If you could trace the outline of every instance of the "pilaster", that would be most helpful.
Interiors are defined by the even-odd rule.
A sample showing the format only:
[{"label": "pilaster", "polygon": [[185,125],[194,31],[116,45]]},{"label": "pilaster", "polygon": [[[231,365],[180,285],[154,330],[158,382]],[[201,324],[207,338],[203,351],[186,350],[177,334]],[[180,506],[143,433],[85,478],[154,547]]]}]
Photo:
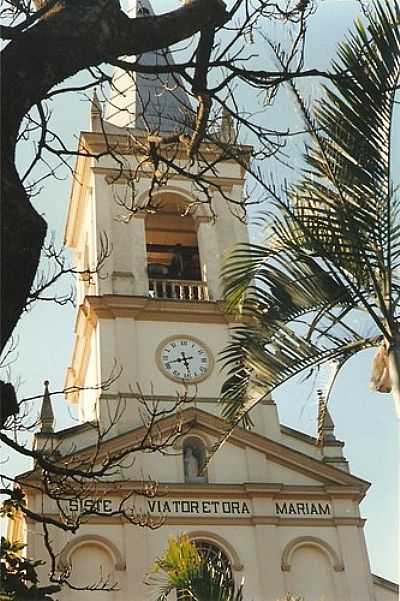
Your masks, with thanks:
[{"label": "pilaster", "polygon": [[198,238],[201,266],[203,273],[203,278],[207,283],[211,300],[220,300],[222,296],[222,289],[220,277],[221,265],[221,258],[218,244],[216,236],[216,229],[213,224],[208,222],[200,222],[198,229]]}]

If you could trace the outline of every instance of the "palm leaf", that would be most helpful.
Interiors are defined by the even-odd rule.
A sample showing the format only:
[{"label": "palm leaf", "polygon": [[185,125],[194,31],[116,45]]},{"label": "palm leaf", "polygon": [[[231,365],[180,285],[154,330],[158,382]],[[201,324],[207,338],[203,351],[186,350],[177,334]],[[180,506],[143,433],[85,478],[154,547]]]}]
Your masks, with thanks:
[{"label": "palm leaf", "polygon": [[[371,272],[375,269],[388,270],[388,255],[400,242],[398,231],[392,229],[399,211],[394,211],[392,193],[390,189],[390,161],[391,127],[395,91],[400,77],[400,10],[397,2],[375,5],[376,13],[370,16],[367,30],[360,22],[356,22],[355,31],[339,48],[338,59],[333,64],[333,73],[336,77],[334,89],[325,87],[326,97],[316,110],[316,128],[312,128],[314,143],[307,148],[306,159],[309,168],[302,182],[296,188],[295,208],[309,215],[306,231],[310,228],[310,216],[318,215],[319,233],[315,235],[315,225],[307,239],[309,247],[320,253],[322,248],[337,265],[343,264],[350,273],[363,261],[368,260]],[[332,253],[332,232],[336,233],[336,244]],[[358,285],[360,270],[353,274]],[[323,235],[324,230],[328,243],[323,246]]]},{"label": "palm leaf", "polygon": [[[305,155],[306,166],[302,179],[281,198],[274,194],[274,207],[263,216],[268,224],[267,237],[263,245],[241,245],[235,250],[224,268],[225,293],[228,309],[240,316],[241,324],[232,330],[231,342],[221,355],[228,377],[223,389],[224,414],[234,427],[260,399],[293,376],[336,357],[342,360],[382,339],[390,340],[396,335],[399,298],[399,275],[395,273],[400,261],[400,201],[390,182],[391,136],[395,90],[400,79],[400,10],[398,2],[375,4],[375,12],[369,16],[366,29],[361,22],[356,22],[354,31],[339,48],[337,60],[333,64],[334,86],[325,88],[325,97],[319,103],[314,115],[309,112],[296,89],[292,86],[311,136]],[[354,310],[367,312],[375,325],[375,334],[365,337],[351,328],[351,314]]]},{"label": "palm leaf", "polygon": [[308,341],[294,331],[286,327],[281,323],[275,334],[270,338],[263,332],[247,328],[239,328],[233,333],[231,342],[221,355],[228,372],[228,376],[222,389],[223,415],[231,424],[236,425],[243,420],[255,405],[274,391],[278,386],[305,371],[332,360],[347,358],[356,353],[367,348],[378,344],[379,337],[373,336],[368,338],[350,339],[350,337],[330,346],[318,345]]}]

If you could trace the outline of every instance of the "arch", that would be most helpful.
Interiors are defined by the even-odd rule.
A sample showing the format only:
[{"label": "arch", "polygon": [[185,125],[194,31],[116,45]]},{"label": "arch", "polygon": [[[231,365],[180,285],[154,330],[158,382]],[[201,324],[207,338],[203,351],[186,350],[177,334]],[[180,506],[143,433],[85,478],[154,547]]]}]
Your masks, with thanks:
[{"label": "arch", "polygon": [[[167,185],[161,189],[153,192],[153,198],[157,199],[170,194],[173,194],[180,198],[184,203],[189,204],[195,202],[196,200],[187,189],[176,186]],[[211,215],[207,204],[203,203],[200,203],[195,205],[191,212],[192,216],[195,221],[199,220],[202,221],[206,219],[207,221],[211,220]],[[148,200],[148,190],[145,190],[137,196],[135,201],[138,207],[145,207]],[[138,217],[143,216],[142,214],[138,213]]]},{"label": "arch", "polygon": [[281,570],[286,572],[290,571],[293,553],[300,547],[305,546],[312,546],[316,547],[326,555],[327,555],[335,572],[340,572],[344,571],[344,565],[336,551],[325,541],[317,537],[311,536],[303,536],[294,539],[287,544],[283,551],[281,561]]},{"label": "arch", "polygon": [[71,564],[71,556],[74,551],[83,546],[89,544],[94,544],[107,551],[112,558],[115,570],[122,571],[126,569],[126,563],[121,553],[115,544],[108,539],[100,535],[90,534],[79,536],[69,541],[62,550],[59,557],[57,566],[59,571],[64,571],[70,568]]},{"label": "arch", "polygon": [[233,571],[242,571],[244,567],[240,560],[239,556],[233,546],[221,536],[207,531],[198,530],[196,531],[188,532],[187,534],[191,541],[208,542],[220,548],[227,556],[230,561]]},{"label": "arch", "polygon": [[190,437],[191,438],[197,438],[203,444],[205,448],[208,452],[212,450],[212,444],[208,436],[201,431],[196,429],[195,425],[196,421],[194,419],[191,423],[193,427],[191,425],[190,433],[186,436],[182,436],[177,439],[174,444],[174,449],[178,450],[182,450],[186,439]]},{"label": "arch", "polygon": [[[182,294],[185,299],[187,294],[192,298],[193,291],[185,290],[176,287],[178,282],[202,282],[204,276],[200,254],[196,216],[194,211],[185,212],[189,202],[194,201],[173,188],[165,188],[156,195],[155,203],[160,203],[157,210],[146,215],[144,224],[148,274],[151,281],[151,288],[156,297],[174,298]],[[159,280],[170,281],[166,289]]]}]

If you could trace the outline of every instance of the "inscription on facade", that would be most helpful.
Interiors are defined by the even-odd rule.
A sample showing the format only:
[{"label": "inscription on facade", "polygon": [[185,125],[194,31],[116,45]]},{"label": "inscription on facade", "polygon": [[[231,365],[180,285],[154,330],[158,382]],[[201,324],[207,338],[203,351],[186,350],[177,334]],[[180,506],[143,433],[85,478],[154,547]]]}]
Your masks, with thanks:
[{"label": "inscription on facade", "polygon": [[[178,514],[226,516],[248,516],[252,515],[251,506],[248,502],[239,500],[211,500],[158,498],[160,499],[146,499],[146,511],[152,514],[160,514],[167,515]],[[275,503],[274,512],[277,517],[329,517],[333,515],[331,504],[323,502],[297,501],[281,501]],[[85,498],[87,499],[69,499],[68,504],[69,511],[75,513],[88,513],[111,514],[116,508],[112,499],[103,498],[99,499]]]},{"label": "inscription on facade", "polygon": [[148,500],[147,503],[149,512],[154,513],[171,514],[175,513],[194,514],[240,515],[250,515],[251,512],[247,503],[242,501],[199,500],[166,500],[160,499],[158,500]]},{"label": "inscription on facade", "polygon": [[330,503],[298,502],[275,502],[275,514],[282,516],[332,516],[332,509]]},{"label": "inscription on facade", "polygon": [[[169,499],[161,498],[159,499],[147,499],[147,504],[146,511],[152,514],[180,514],[203,515],[236,515],[249,516],[251,513],[248,502],[231,500],[227,501],[219,500]],[[68,508],[70,512],[77,513],[90,513],[109,514],[113,512],[113,508],[114,503],[112,499],[95,499],[87,498],[85,499],[70,499],[68,502]]]},{"label": "inscription on facade", "polygon": [[89,512],[94,513],[112,513],[113,509],[113,503],[111,499],[93,499],[88,498],[84,499],[70,499],[68,502],[69,511],[75,513]]}]

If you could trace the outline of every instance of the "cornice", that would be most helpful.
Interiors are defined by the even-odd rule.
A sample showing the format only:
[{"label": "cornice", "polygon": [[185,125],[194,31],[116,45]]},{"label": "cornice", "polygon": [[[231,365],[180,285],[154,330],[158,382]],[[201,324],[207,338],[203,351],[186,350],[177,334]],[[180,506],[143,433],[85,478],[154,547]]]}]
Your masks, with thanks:
[{"label": "cornice", "polygon": [[[317,445],[317,439],[311,435],[300,432],[294,429],[284,425],[280,425],[280,429],[282,434],[301,440],[310,444]],[[328,441],[324,442],[324,446],[341,447],[342,449],[345,445],[345,443],[339,440],[335,440],[333,441]],[[342,458],[339,459],[343,462],[345,460]]]},{"label": "cornice", "polygon": [[396,593],[399,593],[399,585],[396,583],[387,579],[374,574],[372,574],[372,577],[374,585],[379,586],[385,588],[390,591],[392,591]]},{"label": "cornice", "polygon": [[[81,131],[80,138],[80,145],[84,146],[88,152],[95,154],[104,153],[108,148],[112,148],[113,153],[118,153],[124,155],[132,155],[136,154],[142,157],[144,148],[146,147],[147,141],[147,137],[125,129],[125,131],[120,133],[104,132],[93,132]],[[187,161],[187,148],[184,144],[180,144],[178,149],[175,145],[160,144],[160,147],[164,152],[169,153],[173,156],[174,160],[183,160]],[[204,160],[212,160],[223,154],[224,150],[214,144],[208,143],[202,143],[201,148],[201,155]],[[249,163],[253,146],[242,144],[234,146],[234,151],[241,159],[245,165]],[[221,158],[221,162],[228,163],[239,163],[233,154],[232,158],[228,156]]]},{"label": "cornice", "polygon": [[114,295],[105,295],[101,296],[86,296],[80,309],[87,319],[96,324],[99,318],[114,319],[118,317],[131,318],[138,320],[190,322],[201,320],[202,323],[230,324],[234,318],[230,320],[224,309],[224,303],[220,301],[185,301],[173,299],[154,299],[142,296]]},{"label": "cornice", "polygon": [[[266,515],[258,515],[260,516],[246,517],[237,516],[231,517],[199,516],[192,517],[178,516],[163,516],[162,521],[162,525],[171,525],[210,526],[214,525],[239,527],[248,526],[274,526],[311,528],[347,526],[363,528],[365,520],[357,517],[319,518],[308,519],[306,518],[285,518]],[[81,519],[81,525],[88,524],[117,524],[130,523],[127,517],[120,515],[116,516],[98,515],[92,515]],[[45,513],[42,517],[57,519],[59,514]],[[35,522],[29,518],[26,518],[27,524]]]},{"label": "cornice", "polygon": [[[188,483],[165,482],[157,484],[157,498],[164,499],[170,497],[206,499],[233,499],[248,500],[259,499],[286,500],[307,499],[311,501],[331,501],[344,498],[359,501],[360,490],[358,487],[347,485],[336,486],[326,485],[292,485],[277,483],[259,483],[245,482],[241,484],[219,483],[192,484]],[[132,490],[141,490],[144,481],[136,480],[121,480],[111,482],[96,482],[97,493],[102,496],[108,493],[113,496],[118,495],[124,497],[132,493]],[[30,497],[43,492],[37,487],[37,482],[34,476],[34,472],[27,473],[18,477],[22,480],[28,485],[31,477],[35,484],[36,488],[29,492]],[[296,524],[300,518],[282,518],[274,516],[274,519],[295,519]],[[331,518],[346,520],[347,518]]]},{"label": "cornice", "polygon": [[[97,175],[104,175],[105,182],[109,185],[123,185],[132,180],[135,176],[132,170],[126,169],[120,169],[108,167],[93,167],[92,172]],[[227,177],[209,176],[203,179],[203,183],[209,183],[210,187],[215,188],[221,188],[227,191],[231,191],[234,185],[243,186],[245,181],[243,177]],[[168,180],[168,184],[178,181],[188,181],[186,176],[183,174],[171,174]],[[141,171],[141,177],[151,180],[153,174],[151,172]]]}]

